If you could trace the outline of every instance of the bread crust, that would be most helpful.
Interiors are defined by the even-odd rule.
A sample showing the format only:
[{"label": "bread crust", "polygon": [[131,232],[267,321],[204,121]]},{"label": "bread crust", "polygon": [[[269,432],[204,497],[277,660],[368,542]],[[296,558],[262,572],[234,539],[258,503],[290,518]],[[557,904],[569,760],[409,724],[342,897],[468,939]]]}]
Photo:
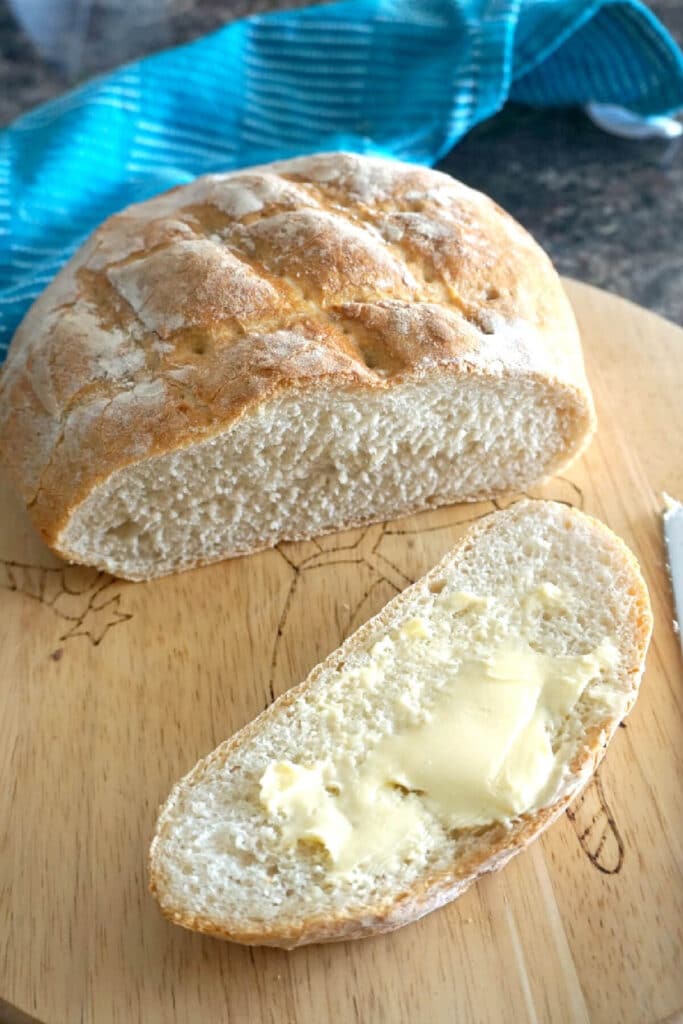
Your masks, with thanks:
[{"label": "bread crust", "polygon": [[75,509],[112,473],[151,457],[175,451],[223,433],[256,408],[283,393],[309,389],[378,391],[435,374],[452,378],[454,388],[468,376],[533,378],[551,388],[567,422],[567,446],[546,470],[551,473],[579,454],[596,427],[573,311],[548,258],[528,234],[488,198],[436,171],[392,161],[341,153],[310,156],[228,174],[207,176],[126,210],[104,222],[33,305],[15,334],[0,380],[0,454],[45,541],[62,556],[74,558],[62,536]]},{"label": "bread crust", "polygon": [[149,854],[149,887],[166,918],[184,928],[247,945],[268,945],[291,949],[301,945],[366,937],[397,929],[427,914],[458,897],[482,875],[499,869],[550,826],[580,793],[602,760],[607,746],[622,718],[628,714],[636,700],[652,629],[652,615],[647,588],[636,559],[626,545],[604,524],[570,507],[563,510],[568,519],[585,523],[612,551],[632,581],[633,607],[630,624],[633,659],[623,672],[630,689],[623,716],[605,716],[604,721],[587,731],[585,745],[570,765],[565,788],[553,805],[515,819],[509,829],[496,824],[483,844],[464,860],[446,870],[429,874],[416,881],[409,890],[397,893],[381,905],[365,908],[362,916],[354,914],[312,918],[297,925],[286,926],[281,923],[259,930],[245,929],[239,920],[217,921],[205,916],[188,913],[170,900],[157,851],[170,821],[176,801],[185,788],[194,785],[216,761],[223,763],[252,740],[271,716],[277,716],[317,682],[324,672],[347,659],[352,650],[363,646],[381,626],[388,624],[416,590],[425,589],[455,562],[468,547],[477,542],[504,520],[526,515],[530,506],[551,506],[556,504],[524,499],[505,511],[494,513],[473,525],[457,544],[431,571],[392,600],[313,670],[304,682],[286,692],[251,722],[199,762],[175,787],[160,811]]}]

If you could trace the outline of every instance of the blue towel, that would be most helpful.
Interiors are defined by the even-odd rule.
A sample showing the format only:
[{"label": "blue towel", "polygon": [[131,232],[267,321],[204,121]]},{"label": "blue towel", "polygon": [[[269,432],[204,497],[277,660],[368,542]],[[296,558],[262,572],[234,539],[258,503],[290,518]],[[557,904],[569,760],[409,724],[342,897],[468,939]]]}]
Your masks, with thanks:
[{"label": "blue towel", "polygon": [[340,148],[432,164],[475,124],[492,115],[510,98],[537,105],[613,103],[643,115],[663,115],[683,108],[683,58],[669,34],[638,0],[348,0],[337,4],[244,19],[196,41],[125,66],[27,114],[0,133],[0,362],[15,328],[30,303],[97,224],[110,213],[205,172],[232,169],[293,154]]}]

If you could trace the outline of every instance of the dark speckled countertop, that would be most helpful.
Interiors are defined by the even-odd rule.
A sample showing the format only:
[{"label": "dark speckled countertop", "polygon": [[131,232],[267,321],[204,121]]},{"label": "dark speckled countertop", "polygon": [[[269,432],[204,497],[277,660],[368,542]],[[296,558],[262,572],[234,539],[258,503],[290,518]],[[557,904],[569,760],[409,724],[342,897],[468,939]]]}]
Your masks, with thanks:
[{"label": "dark speckled countertop", "polygon": [[[562,273],[623,295],[683,325],[683,140],[628,142],[600,132],[579,110],[542,112],[511,105],[494,118],[474,129],[442,162],[440,167],[492,196],[522,222],[547,249]],[[11,13],[11,0],[0,0],[0,124],[62,91],[79,79],[160,48],[183,42],[249,12],[304,5],[293,0],[111,0],[73,4],[80,12],[80,25],[64,32],[59,51],[60,65],[40,58]],[[650,5],[679,40],[683,41],[683,3],[679,0],[658,0]],[[53,10],[59,9],[62,0],[53,0]]]}]

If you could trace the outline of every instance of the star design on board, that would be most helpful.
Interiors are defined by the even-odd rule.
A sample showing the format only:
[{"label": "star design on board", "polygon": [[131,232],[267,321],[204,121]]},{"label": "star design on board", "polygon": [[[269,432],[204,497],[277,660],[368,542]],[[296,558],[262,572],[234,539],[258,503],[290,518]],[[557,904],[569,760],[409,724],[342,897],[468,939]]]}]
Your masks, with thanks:
[{"label": "star design on board", "polygon": [[79,636],[86,636],[94,646],[99,646],[104,637],[113,626],[131,619],[133,614],[120,611],[121,594],[117,594],[100,604],[95,599],[102,595],[100,590],[91,601],[83,617],[75,622],[71,628],[59,638],[63,641]]},{"label": "star design on board", "polygon": [[111,588],[119,582],[107,574],[90,567],[76,566],[43,567],[9,560],[0,560],[0,588],[16,592],[39,602],[69,624],[67,631],[58,639],[62,641],[84,635],[94,647],[99,645],[110,628],[132,618],[132,614],[121,610],[121,593],[112,594]]}]

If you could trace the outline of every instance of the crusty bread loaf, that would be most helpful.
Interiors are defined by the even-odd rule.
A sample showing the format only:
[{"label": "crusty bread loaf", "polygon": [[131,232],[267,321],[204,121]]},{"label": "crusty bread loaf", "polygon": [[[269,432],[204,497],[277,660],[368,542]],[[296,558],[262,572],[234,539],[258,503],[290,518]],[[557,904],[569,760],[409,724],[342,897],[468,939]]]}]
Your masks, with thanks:
[{"label": "crusty bread loaf", "polygon": [[594,428],[594,412],[572,311],[548,258],[523,229],[490,200],[438,172],[387,160],[342,154],[320,154],[231,174],[209,176],[124,211],[104,223],[32,306],[13,340],[0,383],[0,451],[39,531],[58,554],[133,579],[146,578],[299,539],[444,503],[478,499],[525,487],[569,462],[586,445]]},{"label": "crusty bread loaf", "polygon": [[[523,501],[478,523],[429,574],[402,593],[310,673],[306,681],[277,700],[262,715],[203,760],[176,786],[160,813],[150,855],[151,888],[166,916],[179,925],[239,942],[283,946],[351,938],[390,930],[412,921],[458,896],[481,874],[501,867],[552,822],[579,792],[603,756],[606,744],[636,699],[652,624],[648,595],[636,561],[623,543],[599,522],[557,503]],[[429,787],[414,786],[398,771],[399,789],[381,789],[368,811],[388,831],[392,851],[381,861],[358,859],[340,874],[331,863],[331,844],[287,839],[286,822],[264,802],[264,785],[274,764],[312,773],[323,765],[329,785],[317,800],[350,800],[380,752],[426,719],[438,719],[444,690],[472,659],[489,660],[514,640],[530,656],[570,674],[578,666],[584,677],[572,700],[546,720],[544,737],[555,758],[546,788],[514,813],[485,817],[471,827],[453,826],[432,809]],[[415,830],[391,834],[392,799],[415,814]],[[417,755],[427,763],[434,752],[429,744]],[[389,658],[375,671],[377,649]],[[354,766],[350,784],[339,766]]]}]

